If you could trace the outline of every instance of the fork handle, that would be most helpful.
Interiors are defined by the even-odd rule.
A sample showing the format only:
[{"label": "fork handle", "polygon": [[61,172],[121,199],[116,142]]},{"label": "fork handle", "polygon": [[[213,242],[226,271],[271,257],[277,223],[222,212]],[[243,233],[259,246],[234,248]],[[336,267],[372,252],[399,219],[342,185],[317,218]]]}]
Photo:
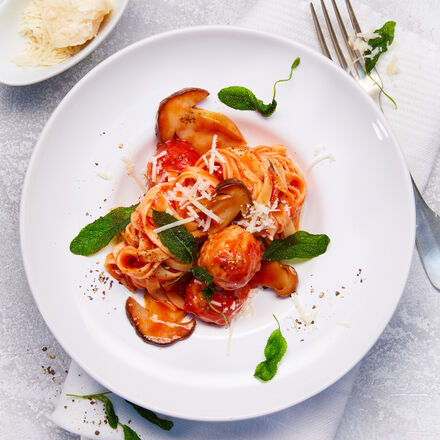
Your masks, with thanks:
[{"label": "fork handle", "polygon": [[411,175],[415,199],[416,217],[416,244],[426,273],[432,284],[436,289],[440,290],[440,217],[426,204]]}]

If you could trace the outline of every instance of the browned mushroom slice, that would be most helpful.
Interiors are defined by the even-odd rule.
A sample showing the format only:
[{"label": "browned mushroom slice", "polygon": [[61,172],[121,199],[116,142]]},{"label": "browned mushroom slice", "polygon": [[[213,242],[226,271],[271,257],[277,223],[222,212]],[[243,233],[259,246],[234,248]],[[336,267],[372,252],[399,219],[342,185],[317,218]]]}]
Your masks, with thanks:
[{"label": "browned mushroom slice", "polygon": [[238,214],[240,211],[244,211],[246,207],[252,202],[252,197],[250,192],[244,184],[239,179],[226,179],[217,185],[214,196],[208,203],[206,207],[219,217],[221,218],[221,223],[214,223],[208,232],[214,233],[220,230],[230,224]]},{"label": "browned mushroom slice", "polygon": [[182,322],[187,313],[180,310],[173,311],[165,305],[152,299],[147,293],[146,298],[146,308],[142,307],[135,299],[131,297],[127,298],[126,305],[126,312],[129,320],[135,329],[138,335],[146,342],[158,345],[170,345],[191,335],[196,325],[195,319],[186,322]]},{"label": "browned mushroom slice", "polygon": [[259,286],[257,285],[273,288],[278,295],[283,296],[287,296],[295,292],[298,282],[298,276],[296,270],[291,266],[283,264],[277,261],[262,261],[261,268],[254,276],[251,281],[252,286]]},{"label": "browned mushroom slice", "polygon": [[176,137],[181,140],[188,142],[197,150],[199,154],[203,154],[211,148],[213,135],[216,134],[218,145],[223,147],[241,145],[247,143],[241,133],[233,121],[223,114],[218,113],[195,107],[195,105],[206,98],[210,94],[206,90],[198,88],[187,88],[179,91],[166,98],[160,103],[157,116],[156,134],[162,142],[171,140]]}]

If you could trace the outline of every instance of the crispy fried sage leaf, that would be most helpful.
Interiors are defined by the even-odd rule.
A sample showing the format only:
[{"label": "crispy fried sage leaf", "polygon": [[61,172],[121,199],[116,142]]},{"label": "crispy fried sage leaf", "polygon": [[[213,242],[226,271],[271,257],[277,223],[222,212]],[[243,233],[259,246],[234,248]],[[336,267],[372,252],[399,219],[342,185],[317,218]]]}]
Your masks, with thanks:
[{"label": "crispy fried sage leaf", "polygon": [[[394,39],[394,35],[396,22],[394,21],[388,21],[381,28],[374,31],[374,33],[381,36],[368,40],[368,44],[372,49],[367,50],[364,54],[365,58],[365,68],[367,73],[370,74],[372,70],[375,66],[380,56],[388,50],[388,46],[391,45]],[[377,47],[377,52],[372,58],[368,57]]]},{"label": "crispy fried sage leaf", "polygon": [[283,239],[277,239],[272,242],[263,254],[263,259],[269,261],[274,261],[287,260],[295,258],[308,259],[324,254],[331,239],[325,234],[314,235],[304,231],[297,231],[297,232]]},{"label": "crispy fried sage leaf", "polygon": [[124,434],[124,440],[141,440],[141,439],[135,431],[127,425],[123,424],[121,424]]},{"label": "crispy fried sage leaf", "polygon": [[287,343],[281,332],[279,323],[275,316],[274,317],[278,325],[278,329],[274,330],[269,337],[265,348],[264,353],[266,359],[257,365],[254,374],[255,377],[265,382],[271,380],[277,372],[278,364],[284,355],[287,349]]},{"label": "crispy fried sage leaf", "polygon": [[108,421],[108,424],[114,429],[116,429],[119,420],[118,417],[115,412],[114,409],[113,405],[111,401],[108,397],[104,396],[104,406]]},{"label": "crispy fried sage leaf", "polygon": [[221,89],[218,93],[219,100],[228,106],[235,109],[242,110],[253,110],[259,112],[262,116],[267,117],[271,116],[275,112],[277,105],[277,101],[275,100],[276,94],[276,85],[280,82],[288,81],[292,78],[293,71],[300,63],[300,58],[296,58],[292,64],[289,77],[285,79],[277,80],[274,84],[273,89],[274,89],[272,102],[268,104],[264,104],[263,101],[258,99],[251,90],[245,87],[237,86],[233,86]]},{"label": "crispy fried sage leaf", "polygon": [[65,395],[84,399],[94,399],[100,401],[104,403],[104,407],[107,418],[108,423],[111,428],[116,429],[118,425],[119,420],[114,410],[111,400],[106,396],[112,392],[105,392],[103,393],[87,395],[79,395],[67,394]]},{"label": "crispy fried sage leaf", "polygon": [[222,315],[224,319],[226,328],[228,326],[228,322],[226,317],[223,312],[219,310],[212,305],[211,300],[214,294],[214,290],[213,283],[214,279],[213,275],[208,272],[205,268],[197,266],[193,266],[195,267],[191,267],[191,271],[195,278],[203,282],[205,286],[202,290],[202,294],[208,303],[209,307],[216,312]]},{"label": "crispy fried sage leaf", "polygon": [[126,400],[126,402],[130,404],[136,411],[138,414],[150,422],[158,426],[162,429],[168,431],[172,429],[174,425],[172,421],[158,417],[153,411],[146,409]]},{"label": "crispy fried sage leaf", "polygon": [[[137,433],[133,429],[126,425],[120,423],[118,417],[115,412],[112,402],[106,395],[112,392],[105,392],[103,393],[84,395],[65,394],[68,396],[84,399],[94,399],[102,402],[103,403],[109,426],[115,430],[119,424],[123,428],[125,440],[141,440]],[[137,405],[126,400],[141,416],[150,422],[160,427],[161,429],[169,431],[174,425],[172,421],[160,418],[153,412]]]},{"label": "crispy fried sage leaf", "polygon": [[107,245],[115,235],[124,230],[130,222],[131,215],[135,210],[138,204],[127,207],[119,207],[111,211],[106,215],[97,219],[83,228],[78,235],[74,238],[70,244],[70,251],[77,255],[87,256],[95,253]]},{"label": "crispy fried sage leaf", "polygon": [[[197,242],[191,233],[186,229],[185,225],[180,225],[157,233],[161,241],[178,260],[184,263],[192,263],[195,261],[197,250]],[[157,229],[158,228],[175,222],[179,220],[165,212],[153,210],[153,220]]]}]

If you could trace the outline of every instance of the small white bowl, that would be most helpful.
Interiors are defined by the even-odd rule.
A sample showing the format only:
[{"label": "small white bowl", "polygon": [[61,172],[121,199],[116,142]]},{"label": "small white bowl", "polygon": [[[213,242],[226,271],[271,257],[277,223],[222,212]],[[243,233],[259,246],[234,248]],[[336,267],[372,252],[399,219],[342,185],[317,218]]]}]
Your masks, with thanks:
[{"label": "small white bowl", "polygon": [[79,52],[70,58],[59,64],[47,67],[21,67],[15,64],[13,59],[22,53],[24,48],[24,37],[19,34],[19,29],[22,15],[25,8],[32,0],[5,0],[0,6],[0,82],[12,86],[22,86],[37,83],[57,75],[73,66],[82,60],[100,45],[109,34],[120,19],[128,3],[128,0],[113,0],[113,9],[109,16],[105,19],[96,37],[85,47]]}]

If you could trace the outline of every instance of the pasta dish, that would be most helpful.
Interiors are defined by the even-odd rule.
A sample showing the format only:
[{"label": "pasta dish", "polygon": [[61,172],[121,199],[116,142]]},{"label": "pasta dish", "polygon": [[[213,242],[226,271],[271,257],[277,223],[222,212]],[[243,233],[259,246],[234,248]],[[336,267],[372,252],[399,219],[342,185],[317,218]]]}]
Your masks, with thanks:
[{"label": "pasta dish", "polygon": [[[297,277],[294,268],[276,261],[262,261],[263,252],[273,240],[289,236],[298,230],[299,218],[306,192],[305,180],[283,145],[249,147],[236,126],[226,116],[188,106],[183,117],[176,118],[187,127],[172,127],[174,114],[166,115],[165,128],[160,127],[162,112],[176,112],[182,105],[173,101],[187,99],[185,95],[198,93],[206,96],[202,89],[184,89],[163,102],[158,113],[158,131],[160,142],[146,169],[147,192],[131,216],[131,221],[122,233],[122,239],[107,256],[105,266],[108,272],[130,290],[145,289],[145,309],[130,296],[127,303],[127,313],[132,323],[145,340],[158,344],[168,344],[190,335],[195,325],[195,320],[183,321],[188,312],[206,322],[223,325],[239,313],[249,294],[251,288],[261,285],[271,287],[280,295],[289,295],[296,289]],[[211,298],[206,298],[202,291],[208,286],[191,272],[192,263],[179,260],[159,234],[183,226],[194,238],[197,243],[195,266],[203,268],[213,277]],[[154,212],[165,213],[176,220],[159,228],[153,217]],[[196,117],[206,113],[217,119],[214,132]],[[233,135],[218,126],[226,120],[233,129]]]}]

